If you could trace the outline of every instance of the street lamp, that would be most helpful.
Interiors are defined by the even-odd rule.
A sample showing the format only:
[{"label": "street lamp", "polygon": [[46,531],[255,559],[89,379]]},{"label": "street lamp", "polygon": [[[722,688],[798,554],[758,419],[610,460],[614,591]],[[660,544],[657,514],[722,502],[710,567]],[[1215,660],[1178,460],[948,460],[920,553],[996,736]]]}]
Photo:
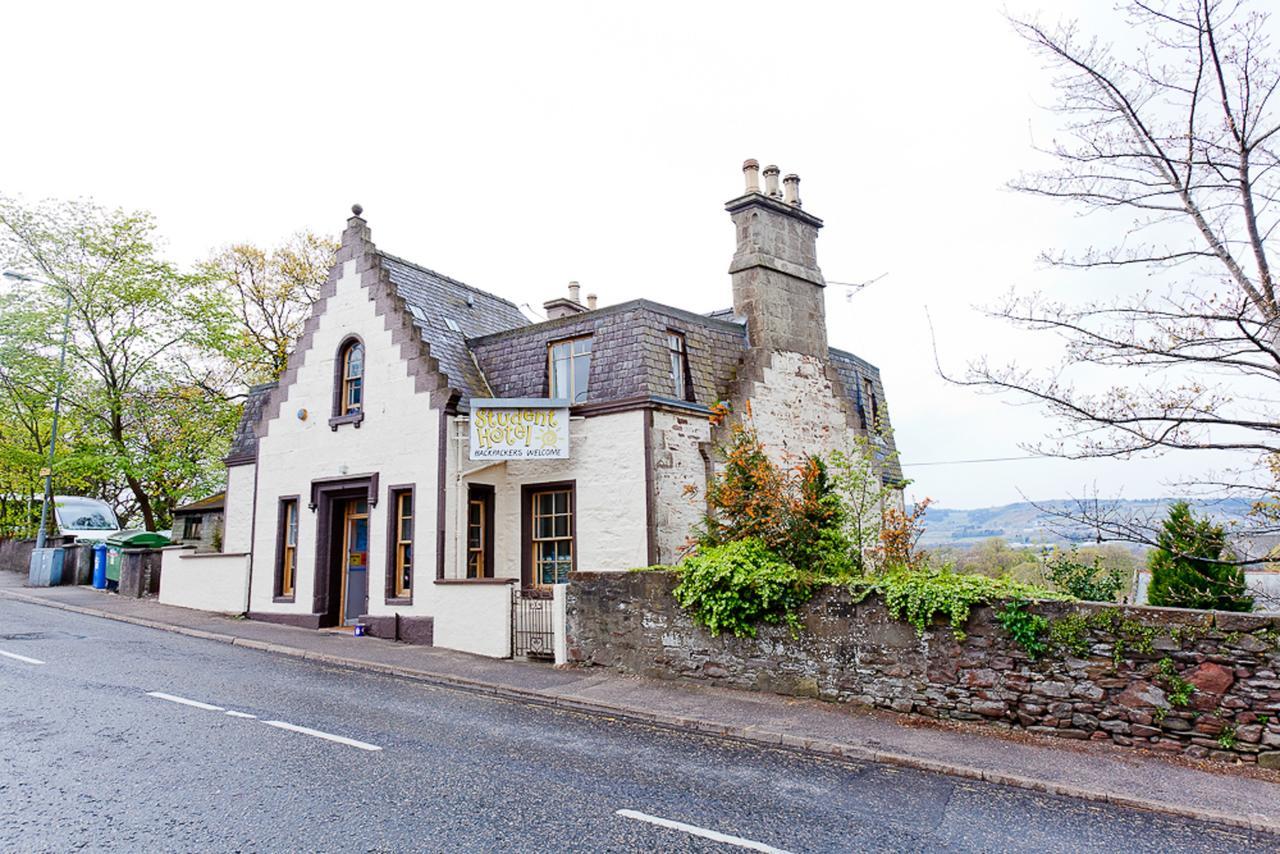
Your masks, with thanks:
[{"label": "street lamp", "polygon": [[[49,509],[53,499],[52,478],[59,421],[65,364],[72,304],[72,295],[70,289],[66,289],[66,299],[58,375],[56,385],[48,465],[45,471],[44,493],[41,508],[40,526],[37,535],[35,549],[45,549]],[[14,271],[6,271],[1,275],[12,280],[36,283],[56,287],[51,283]]]}]

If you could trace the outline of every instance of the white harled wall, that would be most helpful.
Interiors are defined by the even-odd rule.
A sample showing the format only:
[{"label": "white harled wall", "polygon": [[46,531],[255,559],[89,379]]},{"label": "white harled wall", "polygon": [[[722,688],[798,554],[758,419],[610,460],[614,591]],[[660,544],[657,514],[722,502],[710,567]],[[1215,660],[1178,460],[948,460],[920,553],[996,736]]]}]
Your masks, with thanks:
[{"label": "white harled wall", "polygon": [[224,506],[225,510],[222,551],[227,553],[248,552],[251,547],[254,502],[253,501],[256,466],[252,464],[230,466],[227,470],[227,482]]},{"label": "white harled wall", "polygon": [[[312,612],[316,557],[316,513],[308,509],[311,483],[316,479],[379,473],[379,501],[370,514],[369,614],[430,615],[435,566],[436,494],[439,411],[431,408],[428,394],[416,392],[408,368],[367,290],[361,286],[354,261],[347,261],[333,296],[328,300],[303,362],[274,419],[258,445],[257,520],[250,611],[307,614]],[[416,561],[413,604],[389,608],[384,602],[389,485],[415,484]],[[359,335],[366,346],[365,417],[359,428],[349,424],[332,431],[328,423],[332,410],[334,364],[340,344],[349,334]],[[295,602],[273,603],[278,500],[287,495],[299,495],[300,521]],[[297,416],[305,408],[305,421]]]},{"label": "white harled wall", "polygon": [[[577,567],[582,570],[624,570],[647,565],[646,492],[644,462],[645,423],[643,411],[635,411],[573,419],[570,425],[570,460],[511,461],[482,468],[485,463],[468,461],[466,417],[451,419],[447,507],[446,578],[466,577],[461,548],[465,520],[461,515],[467,482],[495,486],[495,578],[520,578],[522,539],[522,485],[574,480],[577,504]],[[466,475],[460,488],[456,474],[460,470]]]}]

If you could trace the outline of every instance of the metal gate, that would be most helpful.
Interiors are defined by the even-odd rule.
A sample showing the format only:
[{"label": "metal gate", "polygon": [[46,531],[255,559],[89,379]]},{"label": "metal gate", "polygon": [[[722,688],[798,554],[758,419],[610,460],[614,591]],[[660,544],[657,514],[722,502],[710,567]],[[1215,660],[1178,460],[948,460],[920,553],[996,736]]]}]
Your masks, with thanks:
[{"label": "metal gate", "polygon": [[549,590],[524,589],[513,588],[512,619],[512,656],[517,657],[554,659],[553,599]]}]

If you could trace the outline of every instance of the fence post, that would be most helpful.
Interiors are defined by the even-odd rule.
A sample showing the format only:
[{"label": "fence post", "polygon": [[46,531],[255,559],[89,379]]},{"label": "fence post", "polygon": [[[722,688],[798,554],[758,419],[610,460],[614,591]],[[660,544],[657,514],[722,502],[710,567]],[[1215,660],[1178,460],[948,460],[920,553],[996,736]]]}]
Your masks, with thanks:
[{"label": "fence post", "polygon": [[552,617],[554,660],[555,665],[561,665],[567,663],[567,639],[566,635],[567,613],[567,584],[557,584],[553,586]]}]

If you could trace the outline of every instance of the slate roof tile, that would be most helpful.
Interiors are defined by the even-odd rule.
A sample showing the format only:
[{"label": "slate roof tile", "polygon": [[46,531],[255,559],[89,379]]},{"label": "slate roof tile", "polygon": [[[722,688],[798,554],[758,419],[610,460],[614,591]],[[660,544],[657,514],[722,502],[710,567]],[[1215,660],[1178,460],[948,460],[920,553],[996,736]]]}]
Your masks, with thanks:
[{"label": "slate roof tile", "polygon": [[471,397],[490,397],[488,384],[466,345],[466,339],[523,326],[529,322],[514,303],[428,269],[384,253],[380,253],[383,265],[398,293],[412,314],[413,321],[450,384],[462,393],[463,405]]}]

